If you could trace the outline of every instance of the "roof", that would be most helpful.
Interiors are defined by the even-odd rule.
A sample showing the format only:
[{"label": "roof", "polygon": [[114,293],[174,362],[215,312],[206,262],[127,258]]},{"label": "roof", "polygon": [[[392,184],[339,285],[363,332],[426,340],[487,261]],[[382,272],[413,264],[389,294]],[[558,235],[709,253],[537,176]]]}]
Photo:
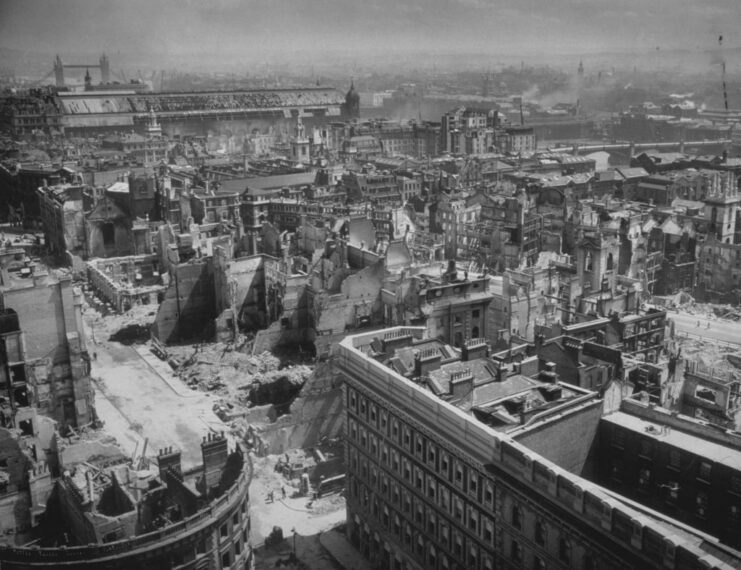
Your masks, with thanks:
[{"label": "roof", "polygon": [[234,191],[242,191],[246,189],[251,193],[253,192],[257,193],[264,191],[280,189],[286,187],[292,187],[309,185],[314,183],[316,178],[316,172],[311,170],[305,172],[261,177],[240,179],[222,182],[222,189],[229,183],[240,190]]},{"label": "roof", "polygon": [[129,193],[129,186],[128,182],[118,182],[114,183],[106,189],[108,192]]},{"label": "roof", "polygon": [[648,421],[644,419],[621,411],[617,411],[604,417],[602,421],[624,428],[659,442],[690,452],[714,462],[736,470],[741,470],[741,451],[728,446],[722,445],[677,429],[661,430],[662,424]]},{"label": "roof", "polygon": [[650,176],[649,174],[644,168],[640,167],[631,167],[627,168],[615,168],[625,179],[631,179]]}]

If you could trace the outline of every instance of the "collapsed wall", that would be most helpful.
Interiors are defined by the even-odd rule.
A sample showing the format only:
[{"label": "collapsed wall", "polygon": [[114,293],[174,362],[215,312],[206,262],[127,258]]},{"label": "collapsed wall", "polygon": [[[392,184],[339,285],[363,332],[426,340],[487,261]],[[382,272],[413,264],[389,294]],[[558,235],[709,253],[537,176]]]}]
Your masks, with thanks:
[{"label": "collapsed wall", "polygon": [[313,374],[306,382],[296,398],[291,404],[289,413],[279,417],[272,423],[262,423],[275,417],[273,406],[255,408],[253,413],[245,416],[244,422],[249,425],[260,423],[260,428],[249,430],[254,438],[254,448],[260,455],[283,453],[289,449],[303,448],[315,446],[324,438],[336,438],[342,433],[343,419],[342,378],[331,362],[318,363]]}]

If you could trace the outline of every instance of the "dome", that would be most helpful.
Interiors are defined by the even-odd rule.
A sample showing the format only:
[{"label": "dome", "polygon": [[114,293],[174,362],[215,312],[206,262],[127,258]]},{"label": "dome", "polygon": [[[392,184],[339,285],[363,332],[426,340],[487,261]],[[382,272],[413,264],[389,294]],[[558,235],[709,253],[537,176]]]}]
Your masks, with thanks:
[{"label": "dome", "polygon": [[352,103],[359,103],[360,97],[354,86],[354,82],[351,82],[351,86],[345,97],[345,102],[349,105]]}]

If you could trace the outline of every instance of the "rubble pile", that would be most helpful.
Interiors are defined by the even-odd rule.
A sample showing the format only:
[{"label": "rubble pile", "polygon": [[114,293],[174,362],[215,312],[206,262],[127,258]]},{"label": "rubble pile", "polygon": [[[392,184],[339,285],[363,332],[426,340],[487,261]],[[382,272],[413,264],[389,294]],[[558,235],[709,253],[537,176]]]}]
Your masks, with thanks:
[{"label": "rubble pile", "polygon": [[97,340],[108,340],[126,344],[145,343],[150,337],[150,329],[156,317],[157,308],[151,305],[134,305],[128,312],[118,313],[108,310],[106,306],[95,297],[85,291],[86,301],[83,311],[88,322]]},{"label": "rubble pile", "polygon": [[278,405],[288,405],[312,373],[314,368],[306,365],[285,365],[280,359],[268,352],[256,355],[247,354],[239,350],[237,345],[229,343],[212,343],[183,347],[170,347],[168,350],[170,357],[169,361],[178,376],[190,387],[214,393],[231,409],[234,405],[246,406],[271,404]]}]

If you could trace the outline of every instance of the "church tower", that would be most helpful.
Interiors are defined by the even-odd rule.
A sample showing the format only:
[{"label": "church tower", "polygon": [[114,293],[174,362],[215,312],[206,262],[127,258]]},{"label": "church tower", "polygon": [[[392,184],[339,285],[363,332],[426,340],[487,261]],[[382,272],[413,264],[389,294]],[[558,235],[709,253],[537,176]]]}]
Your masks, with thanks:
[{"label": "church tower", "polygon": [[578,280],[585,295],[601,290],[614,290],[620,255],[620,243],[617,236],[598,233],[579,237],[576,246],[576,266]]},{"label": "church tower", "polygon": [[306,131],[300,114],[297,119],[297,124],[291,142],[291,158],[298,163],[306,164],[310,164],[311,160],[310,147],[310,141],[306,134]]},{"label": "church tower", "polygon": [[99,64],[100,64],[101,80],[102,83],[110,83],[110,68],[109,61],[106,55],[104,54],[100,57]]},{"label": "church tower", "polygon": [[54,63],[54,67],[55,81],[57,87],[64,87],[65,83],[64,74],[64,68],[60,57],[57,53]]}]

